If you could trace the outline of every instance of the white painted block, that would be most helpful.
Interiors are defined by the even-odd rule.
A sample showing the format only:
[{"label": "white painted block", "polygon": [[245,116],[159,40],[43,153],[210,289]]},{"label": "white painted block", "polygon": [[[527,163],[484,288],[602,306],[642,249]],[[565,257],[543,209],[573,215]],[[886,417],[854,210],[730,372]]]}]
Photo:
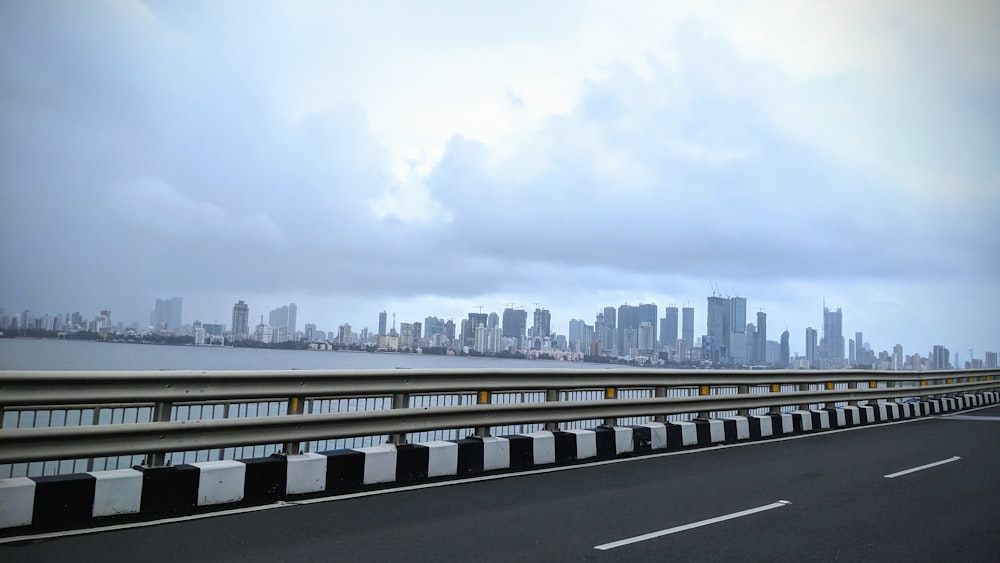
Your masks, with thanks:
[{"label": "white painted block", "polygon": [[810,411],[819,414],[820,422],[820,429],[830,429],[831,427],[829,413],[829,411],[821,410]]},{"label": "white painted block", "polygon": [[864,410],[867,414],[866,415],[867,419],[870,423],[875,421],[875,411],[873,406],[865,406],[859,407],[860,410]]},{"label": "white painted block", "polygon": [[634,451],[634,447],[632,433],[632,429],[628,427],[615,426],[611,428],[614,429],[616,454],[628,453]]},{"label": "white painted block", "polygon": [[596,444],[596,433],[591,430],[574,429],[572,430],[566,430],[567,433],[575,434],[576,438],[576,459],[584,459],[596,457],[597,453]]},{"label": "white painted block", "polygon": [[286,494],[301,494],[324,491],[326,486],[327,456],[315,453],[307,453],[299,455],[287,455]]},{"label": "white painted block", "polygon": [[888,406],[884,403],[879,403],[878,406],[879,417],[879,421],[888,421],[889,419]]},{"label": "white painted block", "polygon": [[555,462],[555,443],[553,433],[548,431],[540,431],[522,434],[532,439],[533,453],[533,461],[535,465],[550,464]]},{"label": "white painted block", "polygon": [[391,444],[383,444],[378,446],[370,447],[356,448],[356,451],[360,451],[364,453],[364,473],[363,484],[372,484],[392,482],[395,481],[397,460],[397,453],[395,445]]},{"label": "white painted block", "polygon": [[445,441],[433,441],[418,444],[428,448],[428,477],[457,475],[458,457],[458,444],[453,442]]},{"label": "white painted block", "polygon": [[141,505],[142,479],[142,473],[133,469],[121,469],[117,470],[93,472],[88,473],[96,479],[94,502],[91,516],[96,517],[124,514],[138,513]]},{"label": "white painted block", "polygon": [[233,460],[225,460],[221,461],[199,462],[190,464],[199,468],[199,485],[197,506],[220,504],[238,501],[243,499],[246,467],[243,463]]},{"label": "white painted block", "polygon": [[34,503],[35,482],[27,477],[0,479],[0,529],[5,528],[27,525],[32,523]]},{"label": "white painted block", "polygon": [[847,416],[843,408],[839,408],[834,411],[836,418],[837,425],[840,427],[844,427],[847,426],[846,419]]},{"label": "white painted block", "polygon": [[747,418],[742,416],[733,416],[728,419],[735,421],[737,432],[737,440],[744,440],[750,438],[749,426],[749,422]]},{"label": "white painted block", "polygon": [[759,423],[760,427],[760,431],[761,437],[767,437],[773,435],[772,425],[772,421],[770,416],[763,416],[753,415],[752,418],[756,419]]},{"label": "white painted block", "polygon": [[859,408],[855,406],[846,406],[839,409],[845,413],[845,425],[846,423],[846,417],[848,413],[850,413],[852,425],[861,424],[860,417]]},{"label": "white painted block", "polygon": [[791,413],[780,413],[782,424],[782,431],[785,435],[794,432],[793,418]]},{"label": "white painted block", "polygon": [[638,425],[639,426],[650,428],[651,440],[650,444],[652,449],[665,449],[667,440],[666,437],[666,428],[665,424],[656,422],[647,423]]},{"label": "white painted block", "polygon": [[492,437],[482,437],[484,457],[483,463],[484,467],[484,471],[509,468],[510,462],[509,442],[506,438]]},{"label": "white painted block", "polygon": [[682,421],[680,422],[672,422],[673,425],[680,427],[681,433],[681,446],[698,445],[696,424],[690,422]]},{"label": "white painted block", "polygon": [[720,420],[711,419],[707,421],[709,428],[709,433],[710,443],[720,443],[725,441],[725,434],[724,423]]},{"label": "white painted block", "polygon": [[911,418],[913,415],[913,403],[898,403],[900,409],[900,413],[903,418]]},{"label": "white painted block", "polygon": [[807,411],[798,410],[791,413],[791,414],[796,417],[800,420],[802,431],[810,431],[813,429],[811,412]]},{"label": "white painted block", "polygon": [[940,400],[934,399],[929,401],[932,409],[932,414],[940,414],[942,411],[942,406]]}]

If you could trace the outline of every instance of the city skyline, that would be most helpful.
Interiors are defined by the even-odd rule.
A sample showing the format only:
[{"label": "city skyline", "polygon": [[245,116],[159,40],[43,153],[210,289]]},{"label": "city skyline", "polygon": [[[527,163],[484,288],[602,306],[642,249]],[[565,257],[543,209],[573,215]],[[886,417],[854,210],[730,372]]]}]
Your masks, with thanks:
[{"label": "city skyline", "polygon": [[803,350],[805,326],[823,333],[822,303],[843,309],[844,349],[858,330],[880,351],[899,343],[923,352],[942,344],[956,351],[996,349],[1000,338],[1000,220],[1000,136],[994,100],[1000,99],[1000,5],[892,0],[871,4],[777,2],[745,9],[722,3],[568,3],[478,5],[458,11],[448,4],[311,2],[241,6],[138,1],[88,4],[41,1],[0,4],[0,130],[4,143],[0,156],[0,306],[57,313],[111,310],[113,318],[146,324],[157,299],[181,296],[185,322],[232,323],[232,304],[241,299],[250,305],[249,330],[276,308],[295,302],[299,324],[377,329],[372,311],[395,313],[398,323],[502,311],[507,303],[548,309],[560,334],[574,317],[592,323],[598,310],[623,304],[694,305],[694,337],[706,330],[706,294],[747,295],[746,324],[766,311],[769,339],[789,327],[792,350]]},{"label": "city skyline", "polygon": [[[604,352],[615,351],[624,356],[623,342],[631,342],[633,351],[640,352],[638,329],[629,337],[621,322],[620,312],[624,310],[630,317],[627,324],[638,326],[640,306],[650,308],[651,314],[658,314],[655,325],[660,331],[673,313],[678,338],[684,339],[685,317],[690,314],[693,319],[701,319],[702,325],[693,325],[693,341],[703,347],[712,341],[702,341],[705,336],[713,336],[713,325],[709,324],[709,311],[714,303],[725,308],[718,313],[728,318],[718,320],[718,331],[728,330],[728,338],[718,333],[724,345],[736,350],[746,350],[745,355],[707,351],[707,359],[746,365],[757,363],[752,360],[761,358],[768,345],[781,345],[786,330],[789,334],[788,350],[790,358],[801,357],[814,367],[828,367],[844,362],[854,366],[856,340],[865,330],[853,330],[854,338],[848,339],[843,328],[843,308],[830,308],[823,299],[820,322],[797,328],[802,337],[797,339],[795,327],[784,326],[765,333],[764,341],[754,341],[754,331],[761,331],[761,320],[768,325],[767,315],[761,307],[753,316],[746,312],[752,310],[753,300],[743,296],[726,296],[716,293],[705,298],[706,306],[699,308],[686,301],[684,308],[671,304],[662,308],[655,303],[623,303],[616,306],[595,307],[593,318],[577,315],[563,319],[556,316],[540,302],[532,303],[531,310],[512,302],[504,304],[504,309],[493,311],[481,306],[462,317],[442,315],[436,312],[427,312],[417,318],[403,317],[385,310],[375,313],[373,323],[357,323],[347,320],[333,322],[309,321],[303,324],[308,329],[329,334],[331,340],[342,336],[345,326],[349,333],[381,336],[379,322],[386,320],[386,334],[395,325],[398,330],[405,324],[410,331],[415,323],[418,329],[424,321],[453,321],[456,338],[462,336],[466,320],[470,320],[468,338],[462,345],[473,346],[477,338],[473,325],[480,323],[495,326],[507,336],[506,327],[508,312],[514,311],[514,318],[521,316],[521,327],[529,342],[539,321],[553,334],[572,341],[574,331],[584,327],[572,325],[578,320],[588,326],[594,339],[600,339],[600,318],[612,309],[616,326],[613,332],[614,348],[603,347]],[[292,338],[296,330],[286,331],[288,322],[294,323],[298,307],[294,302],[271,309],[267,314],[242,299],[229,305],[231,325],[217,319],[181,318],[181,325],[190,327],[195,322],[208,326],[220,326],[231,332],[238,328],[237,323],[242,321],[245,331],[239,338],[254,339],[257,320],[264,321],[261,326],[282,327],[280,342]],[[883,351],[895,356],[899,345],[907,357],[914,353],[933,358],[937,349],[946,349],[952,358],[967,362],[969,350],[979,360],[1000,347],[995,344],[977,348],[930,338],[934,343],[924,348],[887,336],[894,343],[883,345],[863,337],[863,344],[871,359]],[[175,315],[180,315],[181,297],[155,299],[149,325],[137,321],[125,322],[121,316],[112,315],[110,327],[137,325],[140,330],[151,328],[161,306],[177,306]],[[68,316],[70,311],[55,313],[26,310],[34,317],[40,313],[48,318]],[[0,316],[21,316],[26,311],[0,308]],[[92,321],[114,310],[104,308],[91,318],[84,312],[82,319]],[[825,342],[827,333],[840,340],[832,340],[833,351],[827,350]],[[740,329],[736,327],[736,319],[753,320]],[[809,331],[814,333],[814,351],[809,351]],[[658,352],[669,345],[657,337]],[[518,322],[514,319],[511,330],[516,332]],[[768,353],[779,354],[777,347]],[[742,336],[738,343],[731,339]],[[424,334],[431,333],[428,326]],[[80,312],[74,309],[73,316]],[[844,346],[842,355],[839,350]]]}]

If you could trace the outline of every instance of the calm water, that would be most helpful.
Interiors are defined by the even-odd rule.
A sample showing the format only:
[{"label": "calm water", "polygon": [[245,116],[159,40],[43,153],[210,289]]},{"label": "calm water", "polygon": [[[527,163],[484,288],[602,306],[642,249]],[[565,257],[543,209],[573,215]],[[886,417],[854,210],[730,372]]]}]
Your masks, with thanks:
[{"label": "calm water", "polygon": [[21,338],[17,339],[0,339],[0,369],[13,370],[177,370],[328,369],[465,368],[469,367],[534,369],[579,367],[598,368],[606,365],[569,362],[461,357],[432,355],[381,353],[251,349],[245,348],[178,346],[110,343]]}]

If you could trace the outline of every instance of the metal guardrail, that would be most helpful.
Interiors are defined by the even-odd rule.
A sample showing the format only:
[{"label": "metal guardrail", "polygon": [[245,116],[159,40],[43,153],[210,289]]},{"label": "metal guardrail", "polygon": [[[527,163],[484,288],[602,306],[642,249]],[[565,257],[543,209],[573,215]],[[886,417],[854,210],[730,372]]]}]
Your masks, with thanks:
[{"label": "metal guardrail", "polygon": [[[694,413],[707,418],[712,411],[736,411],[744,415],[750,409],[777,409],[784,406],[887,400],[970,392],[1000,387],[1000,370],[971,370],[912,373],[861,371],[756,371],[752,372],[554,369],[550,370],[415,370],[327,372],[0,372],[0,409],[23,409],[78,405],[152,405],[151,423],[0,429],[0,464],[143,454],[147,465],[164,465],[165,453],[273,443],[283,444],[284,453],[296,453],[302,441],[387,434],[392,442],[401,443],[407,433],[474,427],[476,435],[488,435],[490,427],[537,422],[554,431],[559,423],[594,419],[613,426],[622,417],[651,416],[658,420],[673,414]],[[259,400],[276,398],[287,401],[286,416],[177,421],[169,420],[172,404],[205,401]],[[302,414],[306,398],[343,397],[373,396],[392,397],[392,409],[328,414]],[[414,408],[409,405],[410,393],[475,393],[477,405]],[[494,392],[544,389],[544,402],[491,404]],[[603,400],[560,401],[560,391],[603,389]],[[616,399],[619,389],[651,389],[653,399]],[[668,388],[697,388],[697,396],[668,398]],[[712,395],[713,387],[736,387],[737,394]],[[769,393],[750,393],[750,387],[768,385]],[[798,391],[780,392],[791,383],[798,386]],[[808,390],[818,384],[823,390]]]}]

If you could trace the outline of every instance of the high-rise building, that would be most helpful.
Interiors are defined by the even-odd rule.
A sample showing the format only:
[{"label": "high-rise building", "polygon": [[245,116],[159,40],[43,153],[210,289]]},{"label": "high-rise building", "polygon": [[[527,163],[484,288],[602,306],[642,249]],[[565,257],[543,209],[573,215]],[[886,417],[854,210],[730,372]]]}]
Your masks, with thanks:
[{"label": "high-rise building", "polygon": [[291,339],[294,339],[297,325],[297,305],[293,302],[288,305],[287,327],[290,340]]},{"label": "high-rise building", "polygon": [[250,335],[249,328],[249,307],[243,300],[239,300],[233,307],[232,320],[233,339],[236,341],[248,340]]},{"label": "high-rise building", "polygon": [[707,297],[707,324],[705,337],[702,344],[704,357],[714,363],[721,363],[726,362],[729,354],[728,347],[730,339],[731,307],[729,300],[718,296]]},{"label": "high-rise building", "polygon": [[662,346],[672,351],[676,351],[678,336],[678,308],[674,306],[669,306],[665,308],[665,315],[662,321],[663,325],[661,331],[661,340]]},{"label": "high-rise building", "polygon": [[819,360],[817,346],[817,338],[818,334],[816,330],[811,327],[807,327],[805,337],[806,348],[805,349],[805,356],[810,368],[814,368],[818,367]]},{"label": "high-rise building", "polygon": [[932,350],[930,357],[931,369],[936,370],[942,370],[949,369],[950,365],[950,351],[946,347],[939,345],[935,345]]},{"label": "high-rise building", "polygon": [[536,308],[533,314],[533,338],[544,338],[551,335],[551,315],[550,311],[546,309]]},{"label": "high-rise building", "polygon": [[378,325],[379,329],[378,336],[387,336],[387,312],[383,310],[383,311],[379,313],[379,318]]},{"label": "high-rise building", "polygon": [[167,299],[157,299],[155,303],[154,309],[151,314],[150,324],[156,332],[164,331],[171,332],[175,330],[181,326],[182,308],[182,299],[179,297],[174,297]]},{"label": "high-rise building", "polygon": [[685,342],[687,348],[691,348],[695,345],[694,336],[694,309],[691,307],[684,307],[682,310],[682,324],[681,337]]},{"label": "high-rise building", "polygon": [[469,313],[467,320],[463,322],[463,328],[462,337],[464,345],[474,349],[475,346],[475,330],[479,325],[488,326],[488,315],[484,313]]},{"label": "high-rise building", "polygon": [[766,358],[767,326],[766,313],[762,311],[758,311],[756,315],[757,322],[756,325],[756,332],[754,341],[755,345],[755,352],[753,362],[756,364],[767,363]]},{"label": "high-rise building", "polygon": [[785,330],[781,335],[780,344],[780,358],[778,367],[785,368],[790,365],[790,352],[789,331]]},{"label": "high-rise building", "polygon": [[731,327],[732,333],[730,337],[729,354],[729,363],[736,365],[747,365],[747,359],[746,306],[747,302],[745,297],[733,297],[729,300],[732,309],[731,316]]},{"label": "high-rise building", "polygon": [[[637,329],[644,322],[649,323],[653,341],[653,346],[649,348],[649,353],[656,350],[658,339],[658,333],[657,329],[658,321],[658,309],[655,303],[646,304],[640,303],[638,307],[638,324]],[[640,350],[645,350],[644,344],[640,341],[639,346]]]},{"label": "high-rise building", "polygon": [[505,308],[502,315],[502,337],[516,339],[518,349],[523,349],[526,336],[527,324],[527,313],[524,309]]},{"label": "high-rise building", "polygon": [[905,357],[903,352],[903,348],[901,344],[896,344],[893,348],[893,370],[903,370],[905,366]]},{"label": "high-rise building", "polygon": [[857,362],[857,353],[855,341],[854,339],[848,339],[848,359],[849,365],[854,366],[858,365]]},{"label": "high-rise building", "polygon": [[571,319],[569,322],[569,328],[567,333],[569,344],[572,347],[576,341],[577,351],[581,351],[589,346],[589,342],[584,342],[584,333],[586,324],[583,320],[575,319]]},{"label": "high-rise building", "polygon": [[845,356],[845,341],[842,328],[842,312],[839,307],[834,313],[825,306],[823,312],[824,317],[823,334],[819,349],[821,368],[838,368],[843,367]]},{"label": "high-rise building", "polygon": [[639,322],[639,311],[638,307],[625,304],[618,306],[617,315],[617,333],[616,338],[618,356],[630,356],[635,354],[638,347],[637,341]]},{"label": "high-rise building", "polygon": [[997,352],[987,351],[984,354],[984,368],[998,368],[998,356]]},{"label": "high-rise building", "polygon": [[605,307],[603,311],[603,332],[599,331],[602,342],[602,352],[609,353],[613,355],[620,355],[617,346],[618,341],[617,336],[616,309],[613,307]]},{"label": "high-rise building", "polygon": [[642,321],[640,323],[637,335],[637,346],[639,354],[647,356],[653,354],[655,347],[655,342],[654,333],[655,335],[654,323],[647,321]]}]

